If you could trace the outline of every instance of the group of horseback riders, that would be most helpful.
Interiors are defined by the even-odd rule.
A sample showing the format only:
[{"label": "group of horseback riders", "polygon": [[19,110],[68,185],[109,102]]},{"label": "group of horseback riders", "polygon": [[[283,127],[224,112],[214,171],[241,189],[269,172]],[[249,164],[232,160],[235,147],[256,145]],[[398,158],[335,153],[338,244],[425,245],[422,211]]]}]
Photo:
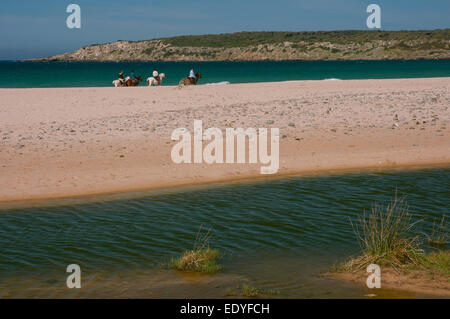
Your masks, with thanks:
[{"label": "group of horseback riders", "polygon": [[[114,86],[136,86],[142,81],[142,77],[138,76],[137,78],[134,72],[134,70],[132,70],[130,75],[125,78],[124,77],[124,73],[123,71],[119,72],[118,76],[118,80],[117,80],[112,83],[116,85]],[[152,72],[155,73],[155,72],[156,71]],[[117,83],[118,85],[115,84]]]},{"label": "group of horseback riders", "polygon": [[[114,87],[129,86],[138,86],[142,80],[142,76],[136,76],[133,69],[130,75],[124,78],[124,71],[119,72],[118,76],[118,80],[113,81]],[[180,80],[179,85],[197,85],[198,80],[201,76],[199,72],[195,73],[193,67],[189,73],[188,77],[184,78]],[[155,68],[152,73],[152,77],[147,78],[147,86],[157,85],[161,85],[162,81],[165,77],[165,73],[159,73]]]}]

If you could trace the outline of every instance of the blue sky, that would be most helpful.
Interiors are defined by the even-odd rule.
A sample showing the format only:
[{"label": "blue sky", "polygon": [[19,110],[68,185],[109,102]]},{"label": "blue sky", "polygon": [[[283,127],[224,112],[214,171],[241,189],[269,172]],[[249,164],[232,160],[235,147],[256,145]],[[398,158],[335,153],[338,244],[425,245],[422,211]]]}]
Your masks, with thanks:
[{"label": "blue sky", "polygon": [[[298,31],[323,30],[366,29],[366,6],[374,2],[382,7],[382,30],[397,30],[450,28],[450,0],[368,0],[231,0],[224,1],[214,0],[123,0],[117,1],[95,0],[15,0],[0,2],[0,60],[29,58],[53,55],[73,50],[89,44],[111,42],[117,40],[138,40],[177,35],[194,34],[221,33],[240,31]],[[66,7],[73,2],[81,6],[82,29],[68,29],[66,25]]]}]

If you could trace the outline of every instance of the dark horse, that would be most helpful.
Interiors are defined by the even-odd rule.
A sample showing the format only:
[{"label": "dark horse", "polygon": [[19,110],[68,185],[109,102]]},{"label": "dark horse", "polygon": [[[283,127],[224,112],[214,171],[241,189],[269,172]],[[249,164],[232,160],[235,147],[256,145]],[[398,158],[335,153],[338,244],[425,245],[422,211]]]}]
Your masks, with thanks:
[{"label": "dark horse", "polygon": [[185,85],[196,85],[198,81],[201,77],[201,74],[197,72],[195,75],[195,79],[190,77],[187,77],[180,80],[179,85],[180,86]]},{"label": "dark horse", "polygon": [[130,78],[127,77],[126,81],[125,82],[125,86],[138,86],[141,81],[142,81],[142,77],[140,76],[136,77],[136,80],[134,80]]}]

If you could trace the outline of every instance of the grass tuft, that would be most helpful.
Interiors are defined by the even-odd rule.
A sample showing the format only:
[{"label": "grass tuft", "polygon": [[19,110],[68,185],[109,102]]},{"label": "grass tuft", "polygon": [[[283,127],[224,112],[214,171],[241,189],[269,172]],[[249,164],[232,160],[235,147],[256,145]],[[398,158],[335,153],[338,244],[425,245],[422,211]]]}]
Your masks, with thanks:
[{"label": "grass tuft", "polygon": [[275,290],[271,289],[260,289],[256,287],[245,284],[244,283],[241,287],[241,295],[245,297],[250,297],[248,298],[259,296],[270,296],[277,295],[279,292]]},{"label": "grass tuft", "polygon": [[233,297],[237,296],[237,293],[235,289],[229,289],[226,294],[227,297]]},{"label": "grass tuft", "polygon": [[421,264],[423,260],[423,253],[419,246],[419,236],[410,236],[410,232],[417,222],[412,222],[406,201],[396,197],[385,207],[378,205],[373,206],[371,212],[368,216],[364,215],[359,221],[359,225],[351,223],[362,250],[362,256],[351,259],[340,266],[341,270],[355,272],[365,268],[370,264],[375,264],[392,267],[398,269],[406,265],[412,265],[417,266]]},{"label": "grass tuft", "polygon": [[242,296],[251,298],[256,296],[259,294],[259,290],[255,287],[247,285],[248,284],[243,284],[241,288],[241,292]]},{"label": "grass tuft", "polygon": [[207,231],[205,235],[202,235],[202,227],[199,228],[196,239],[193,249],[183,252],[182,256],[177,258],[172,258],[169,263],[169,267],[181,271],[191,271],[203,273],[213,273],[217,272],[221,270],[221,266],[217,264],[220,254],[217,249],[210,249],[208,241],[210,237],[210,230]]},{"label": "grass tuft", "polygon": [[185,251],[181,257],[177,258],[173,258],[169,263],[170,267],[182,271],[192,271],[204,273],[214,273],[220,271],[221,266],[216,263],[219,257],[219,251],[208,248],[204,249],[200,249]]},{"label": "grass tuft", "polygon": [[448,231],[445,219],[445,216],[443,216],[440,223],[435,223],[434,221],[431,235],[429,236],[426,235],[429,245],[437,248],[441,248],[445,247],[448,243],[449,240],[448,235]]},{"label": "grass tuft", "polygon": [[431,253],[425,256],[423,262],[422,267],[427,270],[434,274],[440,274],[449,277],[450,275],[450,252],[447,250],[440,250]]}]

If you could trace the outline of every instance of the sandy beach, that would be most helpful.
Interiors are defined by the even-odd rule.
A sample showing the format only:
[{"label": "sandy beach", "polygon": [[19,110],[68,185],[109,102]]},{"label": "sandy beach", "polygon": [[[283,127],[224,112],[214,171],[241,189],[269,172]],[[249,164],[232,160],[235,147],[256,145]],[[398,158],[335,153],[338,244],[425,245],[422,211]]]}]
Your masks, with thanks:
[{"label": "sandy beach", "polygon": [[216,127],[224,130],[229,127],[280,128],[280,167],[277,174],[269,177],[298,174],[392,168],[425,167],[450,164],[450,78],[429,78],[424,79],[305,81],[220,85],[204,85],[179,89],[175,87],[13,89],[0,89],[0,202],[8,202],[134,191],[195,184],[268,177],[260,174],[260,164],[174,164],[171,159],[171,149],[177,142],[170,140],[173,129],[183,127],[192,130],[194,119],[202,120],[204,128]]}]

